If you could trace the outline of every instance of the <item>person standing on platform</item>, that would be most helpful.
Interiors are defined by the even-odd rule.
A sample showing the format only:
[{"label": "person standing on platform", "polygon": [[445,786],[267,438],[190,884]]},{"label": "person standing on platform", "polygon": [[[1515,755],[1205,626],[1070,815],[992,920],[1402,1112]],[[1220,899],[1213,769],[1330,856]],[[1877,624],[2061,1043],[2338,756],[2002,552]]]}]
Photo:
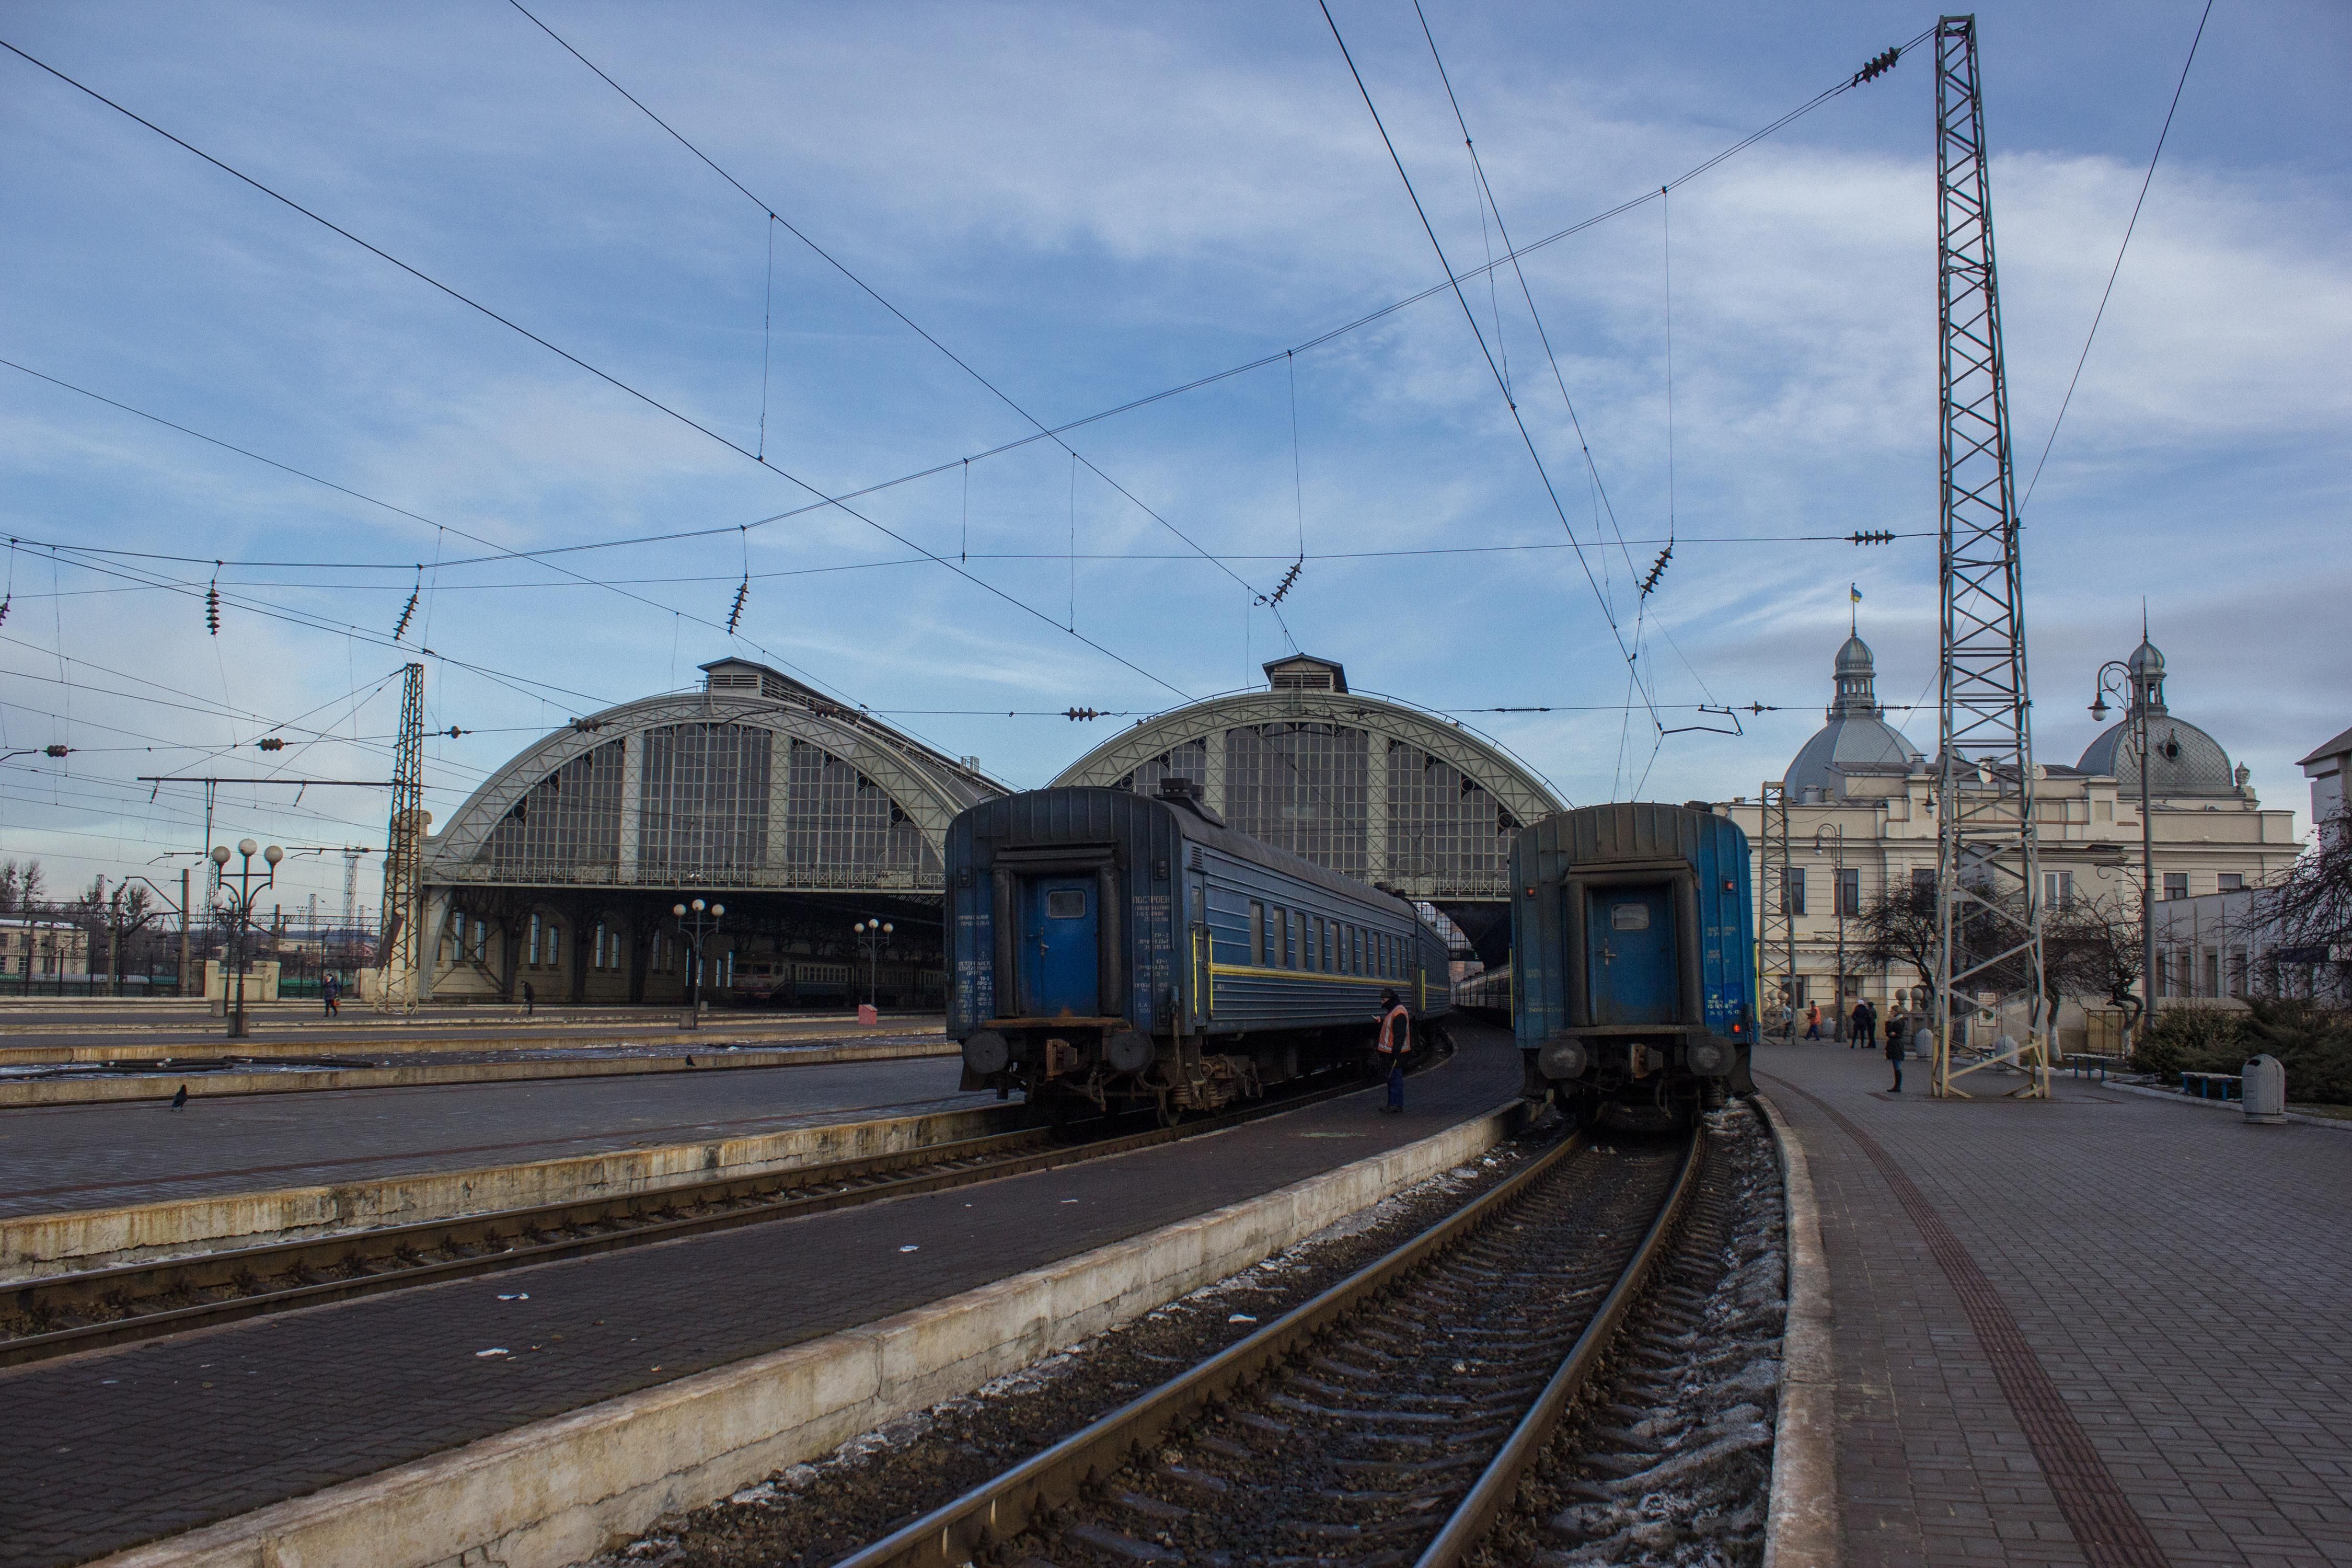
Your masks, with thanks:
[{"label": "person standing on platform", "polygon": [[1905,1020],[1899,1014],[1890,1017],[1885,1048],[1885,1057],[1891,1068],[1893,1076],[1892,1092],[1898,1093],[1902,1092],[1903,1064],[1906,1055]]},{"label": "person standing on platform", "polygon": [[1849,1041],[1850,1048],[1857,1049],[1867,1048],[1877,1037],[1875,1012],[1866,997],[1857,1000],[1849,1020],[1851,1034]]},{"label": "person standing on platform", "polygon": [[525,1006],[526,1016],[531,1016],[535,1005],[535,994],[532,984],[528,981],[522,981],[520,987]]},{"label": "person standing on platform", "polygon": [[1384,989],[1381,995],[1382,1015],[1379,1027],[1377,1052],[1387,1067],[1388,1101],[1381,1110],[1391,1114],[1402,1113],[1403,1107],[1404,1060],[1411,1049],[1411,1016],[1393,989]]},{"label": "person standing on platform", "polygon": [[1807,1028],[1803,1037],[1810,1041],[1820,1041],[1821,1011],[1818,1003],[1809,1005],[1807,1016]]},{"label": "person standing on platform", "polygon": [[321,984],[321,994],[323,1005],[323,1016],[329,1017],[339,1016],[340,980],[331,971],[324,975]]}]

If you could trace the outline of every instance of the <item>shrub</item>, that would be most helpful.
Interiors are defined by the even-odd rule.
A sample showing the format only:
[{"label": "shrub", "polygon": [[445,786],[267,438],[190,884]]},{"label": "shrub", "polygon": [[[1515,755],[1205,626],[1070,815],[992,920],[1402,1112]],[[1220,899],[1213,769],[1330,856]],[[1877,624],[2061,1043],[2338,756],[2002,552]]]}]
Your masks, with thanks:
[{"label": "shrub", "polygon": [[2162,1009],[2135,1044],[2132,1063],[2136,1070],[2157,1074],[2166,1083],[2178,1084],[2180,1072],[2237,1072],[2250,1053],[2245,1016],[2234,1013],[2178,1007]]}]

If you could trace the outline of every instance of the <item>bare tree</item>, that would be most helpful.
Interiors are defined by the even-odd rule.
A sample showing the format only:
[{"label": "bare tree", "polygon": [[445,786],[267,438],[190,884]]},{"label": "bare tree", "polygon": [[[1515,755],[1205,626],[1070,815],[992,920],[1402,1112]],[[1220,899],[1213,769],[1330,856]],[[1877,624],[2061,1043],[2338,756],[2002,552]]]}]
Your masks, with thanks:
[{"label": "bare tree", "polygon": [[2267,930],[2273,941],[2267,961],[2272,966],[2305,965],[2334,997],[2352,1001],[2352,806],[2315,833],[2315,845],[2252,900],[2252,924]]},{"label": "bare tree", "polygon": [[40,902],[46,891],[43,870],[37,858],[21,864],[12,858],[0,861],[0,914],[13,914],[29,910]]},{"label": "bare tree", "polygon": [[2137,896],[2077,896],[2044,912],[2044,957],[2046,980],[2053,1006],[2064,995],[2102,998],[2105,1005],[2126,1012],[2126,1027],[2136,1029],[2145,1003],[2135,989],[2141,978],[2143,946]]},{"label": "bare tree", "polygon": [[1918,977],[1917,984],[1932,993],[1935,987],[1937,928],[1937,900],[1932,889],[1917,886],[1892,888],[1868,902],[1854,919],[1858,929],[1861,963],[1885,971],[1909,967]]}]

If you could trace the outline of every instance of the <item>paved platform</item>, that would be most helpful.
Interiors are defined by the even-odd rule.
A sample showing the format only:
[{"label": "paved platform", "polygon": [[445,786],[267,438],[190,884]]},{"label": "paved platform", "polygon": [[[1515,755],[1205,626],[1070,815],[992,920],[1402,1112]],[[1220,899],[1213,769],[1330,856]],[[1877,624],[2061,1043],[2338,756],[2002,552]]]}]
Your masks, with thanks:
[{"label": "paved platform", "polygon": [[960,1058],[907,1059],[618,1078],[576,1079],[197,1100],[177,1113],[162,1101],[0,1110],[0,1216],[16,1216],[545,1160],[840,1121],[910,1115],[982,1103],[985,1097],[959,1093]]},{"label": "paved platform", "polygon": [[1890,1095],[1885,1060],[1839,1045],[1759,1046],[1756,1077],[1803,1139],[1818,1195],[1833,1296],[1841,1510],[1850,1568],[1954,1564],[2084,1564],[2117,1568],[2352,1563],[2352,1144],[2330,1128],[2270,1126],[2061,1077],[2051,1102],[1936,1101],[1924,1093],[1925,1063],[1906,1063],[1906,1094]]},{"label": "paved platform", "polygon": [[1377,1088],[1203,1138],[1029,1175],[328,1307],[0,1373],[0,1566],[58,1568],[375,1471],[617,1395],[858,1325],[1234,1203],[1432,1133],[1508,1100],[1519,1084],[1519,1057],[1503,1032],[1471,1024],[1454,1028],[1462,1047],[1453,1061],[1412,1081],[1406,1115],[1376,1116]]}]

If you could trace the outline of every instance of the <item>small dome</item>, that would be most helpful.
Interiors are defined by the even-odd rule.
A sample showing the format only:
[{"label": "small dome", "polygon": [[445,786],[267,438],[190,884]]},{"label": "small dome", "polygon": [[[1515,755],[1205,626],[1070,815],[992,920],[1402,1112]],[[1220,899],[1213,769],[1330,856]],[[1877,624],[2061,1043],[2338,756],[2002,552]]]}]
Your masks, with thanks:
[{"label": "small dome", "polygon": [[2128,672],[2134,676],[2161,676],[2166,668],[2162,652],[2146,638],[2127,659]]},{"label": "small dome", "polygon": [[1833,796],[1842,793],[1843,778],[1854,773],[1908,773],[1922,758],[1897,729],[1886,723],[1874,695],[1874,656],[1859,636],[1849,636],[1833,661],[1833,697],[1825,715],[1828,721],[1801,750],[1784,775],[1784,786],[1794,793],[1821,788]]},{"label": "small dome", "polygon": [[[2154,756],[2147,784],[2152,796],[2228,796],[2243,785],[2220,744],[2198,726],[2158,710],[2150,711],[2148,745]],[[2084,752],[2077,767],[2082,773],[2109,775],[2117,780],[2119,794],[2128,800],[2139,790],[2139,762],[2132,743],[2132,721],[2127,717],[2101,732]]]}]

